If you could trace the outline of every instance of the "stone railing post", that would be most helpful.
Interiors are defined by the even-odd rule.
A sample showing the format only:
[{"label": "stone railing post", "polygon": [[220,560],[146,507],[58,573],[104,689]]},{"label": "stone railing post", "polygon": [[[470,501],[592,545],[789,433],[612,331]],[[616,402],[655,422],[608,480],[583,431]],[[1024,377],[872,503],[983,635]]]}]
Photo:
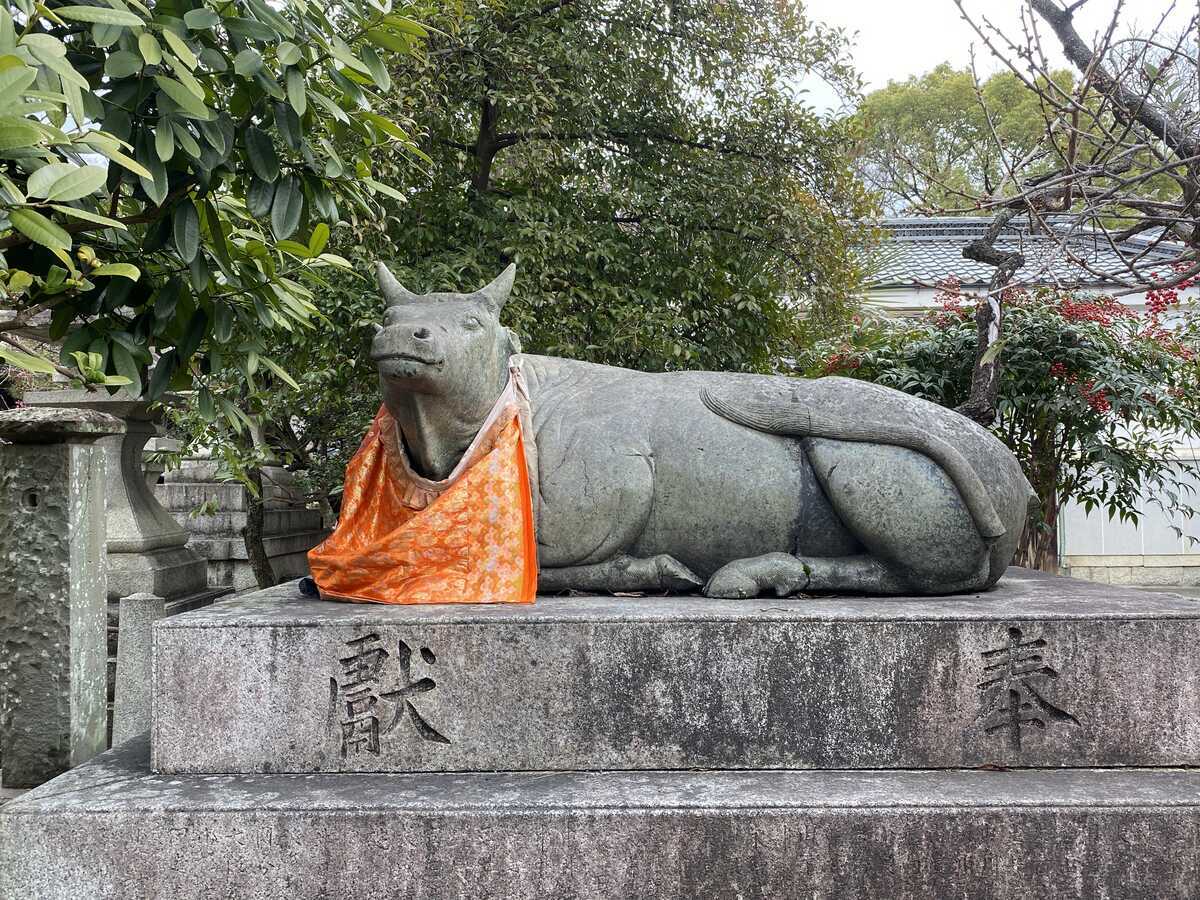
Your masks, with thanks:
[{"label": "stone railing post", "polygon": [[113,397],[102,391],[65,390],[29,392],[24,399],[30,407],[77,407],[109,413],[125,423],[125,433],[99,440],[98,444],[107,452],[110,475],[107,494],[108,512],[107,552],[109,601],[117,602],[123,596],[148,591],[172,601],[208,591],[206,562],[187,546],[188,534],[159,503],[145,478],[143,449],[148,440],[156,435],[156,415],[150,402],[119,392]]},{"label": "stone railing post", "polygon": [[120,627],[118,641],[112,743],[116,746],[149,730],[151,717],[152,633],[153,623],[165,615],[165,599],[147,592],[121,598],[119,613]]},{"label": "stone railing post", "polygon": [[7,787],[35,786],[96,755],[106,748],[106,592],[105,526],[106,454],[96,441],[122,434],[125,425],[110,415],[79,409],[25,408],[0,412],[0,776]]}]

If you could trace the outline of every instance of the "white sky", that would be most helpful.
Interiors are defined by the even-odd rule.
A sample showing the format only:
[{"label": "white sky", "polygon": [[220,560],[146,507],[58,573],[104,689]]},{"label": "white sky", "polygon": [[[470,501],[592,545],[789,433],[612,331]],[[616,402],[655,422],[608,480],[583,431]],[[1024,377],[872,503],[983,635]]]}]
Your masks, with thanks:
[{"label": "white sky", "polygon": [[[1000,68],[968,24],[963,21],[953,0],[802,0],[810,18],[852,32],[854,63],[863,77],[866,91],[925,72],[944,61],[961,68],[969,64],[971,44],[976,44],[976,65],[982,76]],[[1015,38],[1021,39],[1020,14],[1023,0],[964,0],[964,6],[975,16],[982,14]],[[1151,29],[1171,4],[1170,0],[1126,0],[1117,34],[1127,34],[1131,28]],[[1117,0],[1091,0],[1075,13],[1076,28],[1085,39],[1090,39],[1107,27]],[[805,85],[814,104],[825,110],[840,106],[835,94],[817,79]],[[1195,0],[1178,0],[1168,21],[1167,30],[1183,28],[1196,6]],[[1052,34],[1043,27],[1043,43],[1048,52],[1055,49]],[[1061,54],[1053,53],[1051,61],[1066,66]]]}]

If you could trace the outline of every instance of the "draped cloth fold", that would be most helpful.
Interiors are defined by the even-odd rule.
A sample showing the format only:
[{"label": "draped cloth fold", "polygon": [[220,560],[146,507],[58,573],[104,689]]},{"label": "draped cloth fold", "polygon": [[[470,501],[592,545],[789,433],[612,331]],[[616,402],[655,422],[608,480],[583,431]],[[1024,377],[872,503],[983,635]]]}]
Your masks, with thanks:
[{"label": "draped cloth fold", "polygon": [[532,444],[528,399],[517,358],[513,357],[508,385],[455,470],[443,482],[424,479],[411,468],[396,422],[382,405],[347,470],[340,517],[334,533],[308,553],[313,578],[323,598],[392,604],[449,603],[529,603],[536,597],[537,560],[531,475],[536,476],[536,462],[525,438]]}]

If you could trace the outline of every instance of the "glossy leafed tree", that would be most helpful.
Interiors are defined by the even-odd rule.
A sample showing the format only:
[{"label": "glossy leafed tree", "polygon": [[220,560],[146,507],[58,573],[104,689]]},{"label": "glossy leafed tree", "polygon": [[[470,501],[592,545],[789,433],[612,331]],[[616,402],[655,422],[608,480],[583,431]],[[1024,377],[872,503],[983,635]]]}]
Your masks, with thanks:
[{"label": "glossy leafed tree", "polygon": [[519,267],[514,299],[505,312],[526,340],[527,349],[644,368],[766,369],[793,349],[801,310],[826,312],[843,305],[860,279],[856,249],[866,237],[863,222],[874,207],[850,166],[853,126],[813,110],[800,86],[821,77],[847,95],[857,88],[842,35],[809,20],[800,3],[696,0],[664,4],[641,0],[525,0],[496,4],[471,1],[458,16],[435,17],[427,55],[400,62],[393,75],[414,88],[393,112],[413,121],[434,164],[432,180],[417,184],[387,229],[396,272],[413,290],[464,289],[488,282],[511,260]]},{"label": "glossy leafed tree", "polygon": [[[384,58],[417,49],[426,31],[387,0],[265,3],[260,0],[188,0],[79,2],[16,0],[0,9],[0,310],[0,358],[18,367],[62,374],[86,384],[124,384],[156,398],[172,383],[187,388],[199,372],[230,367],[248,383],[257,372],[288,381],[291,377],[270,357],[266,333],[305,327],[314,314],[310,276],[344,261],[324,250],[333,222],[367,211],[391,189],[374,178],[373,158],[395,144],[418,154],[401,126],[373,111],[376,95],[392,88]],[[236,401],[200,390],[204,415],[225,417],[238,429],[248,424]],[[59,360],[40,354],[23,335],[48,317],[49,338],[62,343]]]}]

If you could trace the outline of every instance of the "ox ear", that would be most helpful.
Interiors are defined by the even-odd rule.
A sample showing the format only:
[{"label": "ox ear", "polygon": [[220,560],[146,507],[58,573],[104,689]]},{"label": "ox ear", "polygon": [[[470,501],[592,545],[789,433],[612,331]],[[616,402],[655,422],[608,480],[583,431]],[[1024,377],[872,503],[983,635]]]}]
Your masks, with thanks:
[{"label": "ox ear", "polygon": [[478,295],[493,314],[498,315],[507,301],[514,283],[516,268],[515,263],[511,263],[500,275],[489,284],[478,291]]},{"label": "ox ear", "polygon": [[386,266],[381,262],[377,262],[376,269],[378,284],[388,306],[401,305],[412,302],[419,298],[402,286]]}]

